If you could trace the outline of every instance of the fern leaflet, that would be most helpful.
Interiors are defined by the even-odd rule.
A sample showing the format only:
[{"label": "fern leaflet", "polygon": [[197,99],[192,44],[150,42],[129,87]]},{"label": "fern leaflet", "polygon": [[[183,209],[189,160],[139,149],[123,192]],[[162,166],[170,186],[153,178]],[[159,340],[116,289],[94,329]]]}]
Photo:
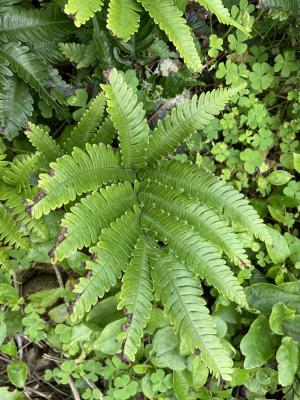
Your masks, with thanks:
[{"label": "fern leaflet", "polygon": [[118,308],[125,309],[128,316],[128,327],[123,348],[123,354],[131,361],[135,361],[135,355],[141,343],[141,339],[143,335],[143,331],[150,316],[152,296],[152,285],[150,269],[150,254],[151,250],[143,235],[141,236],[136,244],[130,264],[124,275],[122,288],[121,291],[120,301]]}]

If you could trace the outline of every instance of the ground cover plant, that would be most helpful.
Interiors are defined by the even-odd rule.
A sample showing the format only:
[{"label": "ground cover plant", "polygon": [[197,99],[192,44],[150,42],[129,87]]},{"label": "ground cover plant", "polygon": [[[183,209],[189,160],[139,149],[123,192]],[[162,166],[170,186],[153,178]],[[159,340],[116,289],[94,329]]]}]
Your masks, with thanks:
[{"label": "ground cover plant", "polygon": [[3,0],[0,5],[0,348],[0,398],[6,400],[37,399],[173,399],[300,399],[299,343],[300,339],[300,241],[299,236],[300,174],[300,63],[299,59],[300,5],[297,0],[219,0],[211,1],[159,0],[89,0],[85,2],[74,0]]}]

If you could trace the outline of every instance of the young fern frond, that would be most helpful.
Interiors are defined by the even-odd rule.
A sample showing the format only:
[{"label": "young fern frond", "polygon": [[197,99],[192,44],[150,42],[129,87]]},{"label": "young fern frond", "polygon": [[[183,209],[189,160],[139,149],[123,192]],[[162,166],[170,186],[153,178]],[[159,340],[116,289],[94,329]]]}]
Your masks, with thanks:
[{"label": "young fern frond", "polygon": [[124,216],[112,223],[109,228],[103,229],[98,245],[91,248],[91,252],[95,255],[96,261],[87,262],[86,267],[93,275],[89,278],[81,278],[74,290],[79,296],[74,306],[73,313],[73,319],[83,318],[84,313],[89,311],[93,305],[95,305],[99,299],[116,284],[116,280],[121,277],[122,270],[125,270],[130,259],[133,250],[142,232],[141,226],[139,222],[139,215],[133,212],[127,212]]},{"label": "young fern frond", "polygon": [[200,357],[217,378],[231,379],[232,369],[233,364],[227,352],[221,343],[217,335],[215,324],[207,309],[205,300],[201,297],[202,293],[198,279],[179,261],[172,255],[162,250],[158,252],[157,258],[152,260],[154,288],[157,295],[160,298],[171,323],[179,334],[182,340],[193,354],[196,349],[201,351]]},{"label": "young fern frond", "polygon": [[140,168],[146,165],[146,154],[149,138],[149,127],[145,118],[145,113],[142,107],[142,103],[137,103],[137,97],[132,88],[129,87],[121,73],[114,69],[109,76],[109,85],[101,85],[104,91],[107,99],[108,108],[108,112],[113,123],[118,132],[120,143],[120,149],[122,156],[122,164],[128,168]]},{"label": "young fern frond", "polygon": [[159,122],[150,138],[147,156],[147,163],[152,164],[164,158],[175,150],[180,144],[184,140],[209,123],[214,117],[214,116],[224,109],[234,91],[225,89],[218,89],[211,92],[201,94],[199,98],[195,95],[192,99],[187,101],[173,109],[170,115],[163,120]]},{"label": "young fern frond", "polygon": [[237,279],[221,257],[217,249],[204,239],[185,221],[178,218],[170,216],[162,210],[154,208],[148,211],[142,213],[142,223],[150,230],[150,234],[155,235],[157,239],[162,241],[169,246],[169,247],[181,261],[197,275],[204,279],[226,297],[231,300],[245,307],[247,304],[245,294]]},{"label": "young fern frond", "polygon": [[82,199],[81,202],[72,207],[69,214],[67,213],[61,223],[64,232],[64,239],[56,246],[56,255],[59,261],[60,261],[74,253],[76,249],[80,249],[84,246],[89,246],[97,241],[103,228],[109,227],[110,223],[121,217],[127,210],[132,210],[137,203],[137,197],[129,182],[110,185]]},{"label": "young fern frond", "polygon": [[150,15],[163,31],[167,34],[168,38],[172,41],[187,65],[192,70],[199,73],[203,67],[195,45],[191,31],[182,15],[182,13],[174,4],[173,0],[138,0],[149,13]]},{"label": "young fern frond", "polygon": [[31,143],[40,154],[49,162],[53,161],[62,156],[64,153],[63,149],[59,145],[44,129],[34,124],[29,123],[25,132],[26,135]]},{"label": "young fern frond", "polygon": [[78,124],[72,131],[70,135],[64,144],[65,149],[69,154],[73,149],[75,147],[84,148],[86,143],[91,143],[97,129],[100,125],[103,116],[105,104],[105,99],[102,93],[101,93],[92,101],[87,110],[83,115]]},{"label": "young fern frond", "polygon": [[74,200],[77,196],[89,191],[93,191],[105,184],[121,181],[131,181],[135,178],[132,172],[121,167],[119,152],[115,152],[112,147],[103,144],[95,145],[86,144],[86,152],[78,148],[73,149],[72,155],[65,155],[50,165],[52,169],[50,175],[46,174],[41,174],[39,184],[41,191],[41,200],[34,204],[32,208],[32,213],[35,218],[40,218],[43,214],[47,214],[52,210]]},{"label": "young fern frond", "polygon": [[235,264],[240,266],[249,263],[246,253],[237,236],[221,217],[214,211],[202,205],[196,200],[180,190],[176,190],[167,186],[153,182],[145,187],[145,189],[139,194],[139,198],[144,204],[144,209],[150,209],[154,206],[162,209],[177,217],[186,221],[195,228],[196,231],[206,240],[210,242],[219,249],[219,251],[224,252]]},{"label": "young fern frond", "polygon": [[199,202],[216,211],[225,218],[229,222],[238,224],[247,231],[251,232],[254,236],[267,243],[272,242],[267,228],[259,217],[257,213],[249,204],[242,194],[203,167],[174,160],[168,161],[161,161],[158,167],[152,168],[148,168],[145,172],[145,177],[176,189],[182,189],[194,197],[198,199]]},{"label": "young fern frond", "polygon": [[27,89],[26,85],[20,79],[13,75],[12,77],[8,78],[0,90],[0,123],[3,129],[3,133],[8,140],[11,140],[18,135],[19,129],[25,126],[26,123],[33,110],[32,103],[33,105],[33,100]]},{"label": "young fern frond", "polygon": [[70,15],[74,18],[74,22],[76,27],[80,27],[81,25],[86,23],[96,12],[100,11],[104,3],[104,0],[85,0],[84,2],[81,0],[69,0],[65,6],[65,10],[66,14]]},{"label": "young fern frond", "polygon": [[136,0],[110,0],[109,5],[108,11],[107,26],[113,33],[115,35],[127,42],[133,34],[138,30],[140,19],[140,14],[141,8]]},{"label": "young fern frond", "polygon": [[7,41],[18,41],[34,43],[43,41],[47,42],[50,41],[60,40],[73,30],[72,25],[65,15],[61,13],[59,7],[49,7],[47,11],[41,10],[33,10],[13,8],[6,12],[0,15],[0,40]]},{"label": "young fern frond", "polygon": [[196,0],[199,4],[212,13],[216,15],[216,16],[220,22],[228,25],[232,25],[241,30],[247,33],[243,26],[236,22],[235,19],[230,16],[230,13],[228,9],[223,5],[222,0]]},{"label": "young fern frond", "polygon": [[150,258],[152,251],[145,239],[143,234],[139,239],[133,252],[131,260],[123,278],[123,284],[121,289],[120,302],[118,306],[119,309],[125,309],[128,317],[128,325],[122,349],[123,355],[131,361],[135,361],[135,355],[141,343],[141,339],[143,335],[143,331],[150,316],[152,305],[152,285],[150,265]]}]

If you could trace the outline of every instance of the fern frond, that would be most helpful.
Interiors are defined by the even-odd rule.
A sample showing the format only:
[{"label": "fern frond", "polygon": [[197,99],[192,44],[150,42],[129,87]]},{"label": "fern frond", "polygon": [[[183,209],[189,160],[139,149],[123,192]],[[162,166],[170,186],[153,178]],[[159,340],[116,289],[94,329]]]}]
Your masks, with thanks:
[{"label": "fern frond", "polygon": [[64,239],[58,245],[55,250],[56,257],[60,261],[67,257],[76,251],[76,249],[80,249],[85,246],[87,247],[98,240],[102,229],[108,227],[110,223],[121,217],[127,210],[132,210],[137,203],[137,197],[130,183],[126,182],[124,183],[114,184],[91,194],[72,207],[70,213],[67,213],[61,223],[62,229],[64,233]]},{"label": "fern frond", "polygon": [[7,211],[11,217],[12,224],[16,226],[18,230],[22,231],[22,235],[27,234],[32,232],[36,235],[43,241],[47,240],[49,235],[47,234],[49,233],[48,229],[45,225],[42,220],[37,221],[31,218],[27,211],[27,203],[23,199],[28,197],[31,198],[34,196],[31,188],[27,189],[18,194],[14,186],[2,185],[0,181],[0,199],[5,202],[5,207]]},{"label": "fern frond", "polygon": [[22,79],[38,92],[40,96],[44,101],[55,109],[59,114],[63,113],[60,106],[47,88],[48,78],[52,71],[52,69],[41,61],[33,52],[29,52],[28,47],[11,42],[0,46],[0,56],[8,61],[13,71]]},{"label": "fern frond", "polygon": [[129,267],[126,271],[123,280],[123,284],[121,289],[120,302],[118,306],[119,309],[125,309],[128,316],[128,326],[124,340],[123,353],[130,361],[134,361],[136,353],[141,344],[141,339],[143,335],[143,331],[150,316],[152,305],[152,284],[150,268],[150,253],[152,252],[143,235],[139,239],[133,252]]},{"label": "fern frond", "polygon": [[64,9],[65,13],[71,16],[74,20],[75,26],[79,27],[87,22],[96,12],[100,11],[104,3],[104,0],[69,0]]},{"label": "fern frond", "polygon": [[111,223],[110,227],[103,230],[99,242],[96,247],[90,249],[95,255],[96,261],[88,261],[85,267],[92,272],[92,276],[88,278],[81,278],[79,282],[75,287],[74,291],[80,295],[75,304],[73,310],[73,318],[75,319],[83,317],[84,313],[89,311],[92,305],[95,305],[99,299],[116,284],[116,280],[121,277],[122,270],[125,270],[138,239],[142,233],[138,215],[133,212],[128,212],[115,222]]},{"label": "fern frond", "polygon": [[269,15],[274,19],[285,20],[289,18],[287,17],[294,16],[300,16],[300,4],[298,0],[260,0],[260,6],[261,8],[265,8],[269,10]]},{"label": "fern frond", "polygon": [[52,41],[59,40],[65,37],[67,33],[72,32],[72,26],[64,14],[61,13],[59,7],[49,7],[47,11],[41,10],[32,10],[13,8],[0,16],[0,39],[7,41],[18,41],[34,43],[44,41]]},{"label": "fern frond", "polygon": [[12,214],[7,211],[4,207],[0,207],[0,241],[10,246],[15,246],[16,248],[20,247],[24,249],[28,247],[28,243],[25,238],[24,238],[19,226],[17,226],[15,222]]},{"label": "fern frond", "polygon": [[30,187],[30,178],[35,168],[40,156],[38,152],[35,154],[25,155],[20,158],[16,159],[10,163],[9,167],[5,170],[1,179],[7,184],[15,187],[17,192],[19,193],[23,190],[28,190]]},{"label": "fern frond", "polygon": [[40,218],[42,214],[47,214],[52,210],[75,199],[77,196],[89,191],[94,191],[103,185],[111,182],[126,181],[134,181],[134,173],[121,167],[120,158],[120,154],[111,147],[103,144],[95,145],[86,144],[86,152],[78,148],[73,149],[72,155],[65,155],[50,165],[52,169],[51,174],[41,174],[39,183],[41,198],[38,202],[33,205],[32,210],[34,218]]},{"label": "fern frond", "polygon": [[63,150],[49,134],[42,128],[34,124],[29,123],[25,132],[25,133],[29,140],[38,152],[49,162],[53,161],[60,157],[64,154]]},{"label": "fern frond", "polygon": [[106,95],[108,106],[108,112],[114,125],[118,131],[120,143],[120,149],[122,156],[122,162],[125,167],[139,168],[145,166],[146,153],[149,137],[148,133],[149,129],[145,116],[142,103],[137,103],[137,97],[132,88],[129,87],[124,78],[122,73],[113,68],[109,78],[109,85],[101,85]]},{"label": "fern frond", "polygon": [[159,26],[167,35],[171,42],[173,42],[185,62],[190,69],[196,72],[200,72],[203,67],[195,45],[191,31],[182,15],[182,13],[174,4],[173,0],[138,0],[149,13],[150,15]]},{"label": "fern frond", "polygon": [[164,185],[157,183],[150,183],[144,190],[139,193],[139,198],[144,204],[144,208],[148,209],[154,207],[162,209],[181,219],[185,220],[194,227],[201,237],[210,242],[229,257],[234,263],[240,266],[244,263],[249,263],[246,253],[239,240],[237,235],[233,231],[220,217],[216,212],[200,204],[195,199],[178,189],[176,190]]},{"label": "fern frond", "polygon": [[63,56],[71,62],[76,64],[76,65],[80,63],[84,57],[86,49],[86,45],[82,43],[59,43],[58,47]]},{"label": "fern frond", "polygon": [[158,167],[145,169],[144,177],[149,178],[153,181],[157,181],[165,185],[178,189],[182,189],[187,193],[198,199],[201,203],[223,215],[226,220],[232,223],[237,224],[261,240],[270,244],[272,240],[266,226],[263,223],[254,209],[244,197],[242,194],[203,167],[186,162],[182,162],[175,160],[168,161],[161,161]]},{"label": "fern frond", "polygon": [[83,115],[78,124],[72,131],[69,137],[65,143],[64,142],[64,147],[69,154],[72,151],[74,147],[83,148],[85,147],[86,143],[91,143],[93,137],[97,129],[100,125],[103,116],[105,104],[105,99],[102,93],[99,93],[91,103],[88,108]]},{"label": "fern frond", "polygon": [[111,144],[113,140],[114,137],[117,136],[117,131],[114,126],[110,118],[108,117],[107,116],[95,135],[93,139],[93,143],[96,144],[102,143],[107,144]]},{"label": "fern frond", "polygon": [[134,0],[110,0],[108,12],[107,26],[113,33],[113,34],[127,42],[133,34],[138,30],[140,18],[139,12],[141,11],[139,4]]},{"label": "fern frond", "polygon": [[192,135],[199,129],[201,129],[211,121],[225,106],[234,92],[230,89],[220,89],[201,94],[198,99],[196,95],[191,99],[181,104],[172,110],[171,114],[159,122],[153,133],[150,137],[149,146],[147,154],[147,162],[152,164],[173,152],[180,143]]},{"label": "fern frond", "polygon": [[222,0],[196,0],[199,4],[212,13],[215,14],[219,21],[224,24],[231,25],[232,25],[246,33],[248,33],[247,32],[244,27],[237,22],[236,23],[235,19],[230,16],[230,13],[228,9],[223,5]]},{"label": "fern frond", "polygon": [[187,222],[176,217],[171,216],[162,210],[154,208],[143,213],[142,218],[142,223],[149,229],[151,234],[153,234],[160,240],[167,244],[177,257],[195,273],[205,280],[227,298],[243,306],[247,305],[245,294],[237,279],[221,257],[217,249],[199,235]]},{"label": "fern frond", "polygon": [[157,258],[151,261],[153,269],[153,277],[155,290],[164,305],[165,312],[169,317],[171,323],[179,334],[182,340],[188,347],[193,354],[196,349],[201,350],[200,357],[217,379],[221,377],[225,380],[231,380],[232,368],[232,362],[225,348],[223,347],[217,334],[215,324],[207,309],[205,300],[201,297],[202,293],[198,279],[194,277],[192,272],[188,270],[185,266],[172,255],[162,251],[160,251]]},{"label": "fern frond", "polygon": [[9,140],[11,140],[18,135],[20,129],[25,126],[28,119],[32,114],[33,110],[33,100],[27,89],[27,88],[23,81],[15,76],[7,78],[7,79],[0,91],[0,123],[4,136]]}]

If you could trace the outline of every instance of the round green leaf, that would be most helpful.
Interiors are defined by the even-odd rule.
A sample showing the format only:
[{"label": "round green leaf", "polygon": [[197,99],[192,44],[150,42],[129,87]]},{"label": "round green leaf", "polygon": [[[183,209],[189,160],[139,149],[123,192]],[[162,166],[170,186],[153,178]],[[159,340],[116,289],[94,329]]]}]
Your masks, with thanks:
[{"label": "round green leaf", "polygon": [[282,170],[277,170],[279,171],[274,171],[268,176],[268,180],[270,184],[277,186],[283,185],[287,183],[293,177],[289,172]]},{"label": "round green leaf", "polygon": [[23,362],[16,361],[11,363],[7,366],[7,372],[10,382],[15,386],[21,388],[23,387],[27,378],[27,373],[28,373],[26,364]]},{"label": "round green leaf", "polygon": [[278,363],[278,381],[280,385],[285,386],[292,385],[295,377],[295,375],[298,369],[299,359],[299,344],[289,337],[284,337],[280,346],[276,354],[276,359]]}]

